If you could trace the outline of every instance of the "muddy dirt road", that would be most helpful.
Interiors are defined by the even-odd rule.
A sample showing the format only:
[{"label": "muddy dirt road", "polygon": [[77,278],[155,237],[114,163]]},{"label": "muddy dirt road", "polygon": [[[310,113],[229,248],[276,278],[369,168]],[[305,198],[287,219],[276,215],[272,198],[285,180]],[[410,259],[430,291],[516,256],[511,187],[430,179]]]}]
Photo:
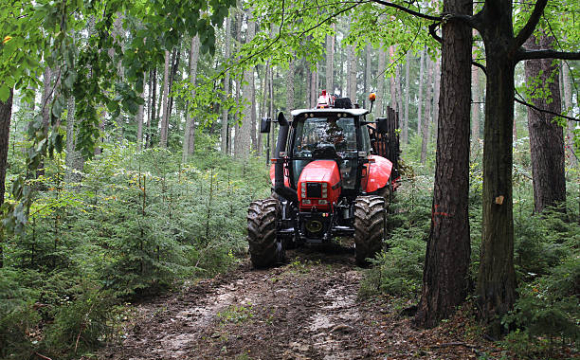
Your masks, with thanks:
[{"label": "muddy dirt road", "polygon": [[354,265],[353,255],[344,251],[324,254],[307,250],[289,253],[289,263],[285,266],[268,270],[253,270],[247,261],[230,274],[210,280],[205,280],[180,292],[139,305],[134,310],[135,315],[127,325],[127,332],[122,344],[107,348],[101,358],[120,360],[186,359],[407,359],[413,358],[434,359],[459,359],[476,358],[475,353],[448,334],[413,329],[410,318],[403,317],[385,301],[357,301],[362,273]]}]

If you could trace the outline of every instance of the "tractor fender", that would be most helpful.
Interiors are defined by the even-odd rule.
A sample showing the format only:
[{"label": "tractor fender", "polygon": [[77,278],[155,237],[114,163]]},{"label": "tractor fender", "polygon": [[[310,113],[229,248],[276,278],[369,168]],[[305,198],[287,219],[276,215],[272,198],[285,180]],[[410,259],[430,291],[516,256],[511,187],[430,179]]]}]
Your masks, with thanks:
[{"label": "tractor fender", "polygon": [[390,179],[392,171],[393,166],[392,162],[385,158],[380,156],[374,155],[370,155],[369,158],[372,161],[366,165],[367,169],[367,176],[363,180],[363,190],[368,193],[374,192],[386,186]]}]

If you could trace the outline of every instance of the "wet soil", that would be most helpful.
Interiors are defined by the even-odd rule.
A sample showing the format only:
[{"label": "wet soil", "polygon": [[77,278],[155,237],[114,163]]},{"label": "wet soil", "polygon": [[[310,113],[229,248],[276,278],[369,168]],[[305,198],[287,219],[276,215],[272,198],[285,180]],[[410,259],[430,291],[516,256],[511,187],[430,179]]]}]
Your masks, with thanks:
[{"label": "wet soil", "polygon": [[425,330],[413,328],[412,318],[401,315],[401,306],[395,307],[387,298],[375,298],[362,301],[357,297],[363,272],[354,265],[354,256],[347,251],[321,252],[306,249],[289,253],[288,265],[266,270],[254,270],[247,259],[232,273],[201,281],[178,292],[137,305],[132,308],[132,315],[125,325],[125,333],[120,343],[109,345],[98,358],[119,360],[196,359],[397,359],[463,359],[476,358],[482,354],[481,347],[464,342],[466,328],[459,318],[454,327]]}]

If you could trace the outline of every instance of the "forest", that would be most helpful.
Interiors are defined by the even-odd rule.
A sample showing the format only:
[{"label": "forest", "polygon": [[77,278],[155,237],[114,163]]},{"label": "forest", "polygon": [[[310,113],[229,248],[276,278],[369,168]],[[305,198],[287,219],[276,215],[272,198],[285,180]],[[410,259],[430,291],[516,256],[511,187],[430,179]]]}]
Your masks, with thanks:
[{"label": "forest", "polygon": [[[580,2],[569,0],[444,0],[440,1],[326,0],[101,0],[0,0],[0,359],[348,359],[435,358],[458,359],[570,359],[580,357]],[[355,266],[348,239],[339,239],[332,250],[289,250],[286,263],[271,269],[253,269],[248,255],[248,205],[271,196],[270,165],[275,161],[280,112],[290,120],[292,110],[314,108],[323,90],[370,110],[370,122],[385,116],[392,108],[399,118],[400,174],[397,190],[388,205],[386,243],[366,268]],[[261,119],[270,119],[271,132],[260,133]]]}]

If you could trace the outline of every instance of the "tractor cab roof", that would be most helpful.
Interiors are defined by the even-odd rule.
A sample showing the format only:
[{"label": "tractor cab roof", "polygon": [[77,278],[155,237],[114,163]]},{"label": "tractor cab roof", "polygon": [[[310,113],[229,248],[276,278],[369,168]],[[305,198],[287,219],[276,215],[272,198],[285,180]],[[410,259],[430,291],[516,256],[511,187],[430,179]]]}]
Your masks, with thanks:
[{"label": "tractor cab roof", "polygon": [[346,114],[350,116],[362,116],[367,114],[370,112],[366,109],[356,108],[355,109],[333,108],[322,108],[320,109],[303,109],[293,110],[291,113],[293,117],[297,117],[304,114],[327,114],[331,113],[342,114]]}]

